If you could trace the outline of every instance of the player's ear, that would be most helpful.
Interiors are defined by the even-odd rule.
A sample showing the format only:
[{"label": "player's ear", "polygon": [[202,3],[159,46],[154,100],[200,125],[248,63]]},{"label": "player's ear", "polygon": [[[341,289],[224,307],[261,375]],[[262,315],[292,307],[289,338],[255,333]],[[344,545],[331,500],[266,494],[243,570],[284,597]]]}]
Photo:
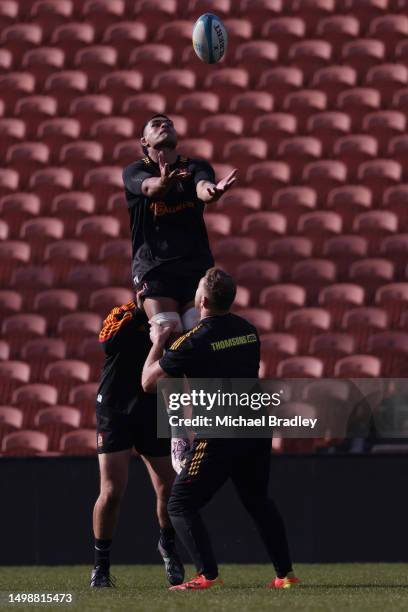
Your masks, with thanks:
[{"label": "player's ear", "polygon": [[207,296],[203,295],[202,294],[200,301],[200,307],[203,308],[208,309],[209,307],[209,300]]},{"label": "player's ear", "polygon": [[140,142],[142,146],[143,147],[149,146],[148,145],[146,138],[143,135],[140,140]]}]

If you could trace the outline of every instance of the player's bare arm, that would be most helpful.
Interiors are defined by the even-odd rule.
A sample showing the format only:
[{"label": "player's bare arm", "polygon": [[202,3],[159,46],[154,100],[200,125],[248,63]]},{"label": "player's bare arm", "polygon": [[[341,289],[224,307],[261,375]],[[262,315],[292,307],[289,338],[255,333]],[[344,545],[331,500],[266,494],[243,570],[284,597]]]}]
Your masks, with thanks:
[{"label": "player's bare arm", "polygon": [[203,180],[204,181],[199,181],[196,187],[197,197],[205,203],[212,203],[218,201],[221,197],[227,191],[233,186],[237,179],[237,169],[233,169],[230,173],[216,184]]},{"label": "player's bare arm", "polygon": [[177,168],[170,172],[169,164],[165,161],[165,155],[163,151],[158,152],[158,162],[161,176],[148,178],[144,180],[141,187],[143,194],[149,197],[158,197],[164,195],[175,181],[185,179],[190,177],[190,173],[188,171]]},{"label": "player's bare arm", "polygon": [[167,375],[161,367],[159,361],[163,355],[164,348],[172,332],[172,327],[167,326],[165,327],[153,322],[150,329],[150,338],[152,342],[152,346],[148,356],[145,362],[142,374],[142,386],[144,391],[148,393],[155,393],[156,391],[157,382],[161,379],[167,377]]}]

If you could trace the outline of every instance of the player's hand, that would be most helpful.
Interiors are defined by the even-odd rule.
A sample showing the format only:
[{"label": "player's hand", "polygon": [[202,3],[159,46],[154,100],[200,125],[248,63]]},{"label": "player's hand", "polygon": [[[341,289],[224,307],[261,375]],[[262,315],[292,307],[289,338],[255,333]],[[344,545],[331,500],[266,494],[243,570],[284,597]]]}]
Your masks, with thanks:
[{"label": "player's hand", "polygon": [[207,191],[211,199],[207,202],[214,202],[218,200],[225,192],[233,186],[237,179],[237,169],[234,169],[225,177],[212,187],[208,187]]},{"label": "player's hand", "polygon": [[150,331],[149,333],[152,344],[159,345],[164,347],[171,334],[174,330],[175,326],[175,322],[169,322],[169,324],[165,326],[163,324],[155,322],[150,322]]},{"label": "player's hand", "polygon": [[163,187],[175,180],[184,180],[190,177],[192,174],[185,169],[181,169],[177,168],[170,172],[169,164],[164,161],[164,155],[161,150],[158,155],[158,159],[160,172],[160,177],[161,183]]}]

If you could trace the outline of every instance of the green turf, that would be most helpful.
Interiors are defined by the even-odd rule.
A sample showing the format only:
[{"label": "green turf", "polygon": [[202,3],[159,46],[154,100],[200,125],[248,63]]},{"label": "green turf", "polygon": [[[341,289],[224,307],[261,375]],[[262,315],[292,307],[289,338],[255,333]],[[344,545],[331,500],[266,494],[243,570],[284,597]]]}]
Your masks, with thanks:
[{"label": "green turf", "polygon": [[[297,565],[296,570],[302,581],[302,588],[282,591],[270,591],[263,587],[273,577],[268,565],[226,565],[221,567],[221,574],[225,581],[224,587],[201,592],[169,592],[166,588],[162,567],[158,566],[114,566],[112,573],[117,579],[117,589],[91,590],[88,586],[90,568],[82,566],[60,567],[0,567],[1,591],[48,592],[74,592],[75,605],[60,607],[49,605],[40,606],[15,605],[14,609],[36,611],[42,609],[94,611],[176,612],[181,611],[204,612],[258,612],[264,610],[326,612],[380,610],[384,612],[408,610],[408,566],[400,564],[339,564],[335,565]],[[189,577],[193,570],[189,567],[187,571]],[[11,610],[11,606],[1,608]]]}]

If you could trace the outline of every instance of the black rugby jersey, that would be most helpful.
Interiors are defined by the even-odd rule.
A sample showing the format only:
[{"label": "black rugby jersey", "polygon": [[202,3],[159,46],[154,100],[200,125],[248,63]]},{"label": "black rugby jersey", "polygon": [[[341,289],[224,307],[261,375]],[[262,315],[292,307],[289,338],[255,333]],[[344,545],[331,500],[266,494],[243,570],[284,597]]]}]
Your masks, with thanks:
[{"label": "black rugby jersey", "polygon": [[163,370],[171,377],[180,378],[184,376],[191,378],[258,378],[260,359],[260,342],[256,328],[246,320],[232,313],[223,315],[206,317],[194,328],[175,341],[159,362]]},{"label": "black rugby jersey", "polygon": [[205,204],[197,198],[196,186],[200,180],[215,182],[214,170],[206,161],[179,157],[174,165],[170,165],[170,171],[176,168],[187,169],[191,174],[191,178],[175,182],[163,197],[155,199],[145,196],[141,189],[142,181],[148,178],[160,176],[159,165],[147,156],[142,159],[126,167],[123,172],[125,192],[129,213],[132,244],[132,275],[137,283],[141,282],[149,271],[164,265],[168,269],[172,264],[176,264],[177,274],[181,274],[207,269],[215,264],[211,253],[203,215]]}]

